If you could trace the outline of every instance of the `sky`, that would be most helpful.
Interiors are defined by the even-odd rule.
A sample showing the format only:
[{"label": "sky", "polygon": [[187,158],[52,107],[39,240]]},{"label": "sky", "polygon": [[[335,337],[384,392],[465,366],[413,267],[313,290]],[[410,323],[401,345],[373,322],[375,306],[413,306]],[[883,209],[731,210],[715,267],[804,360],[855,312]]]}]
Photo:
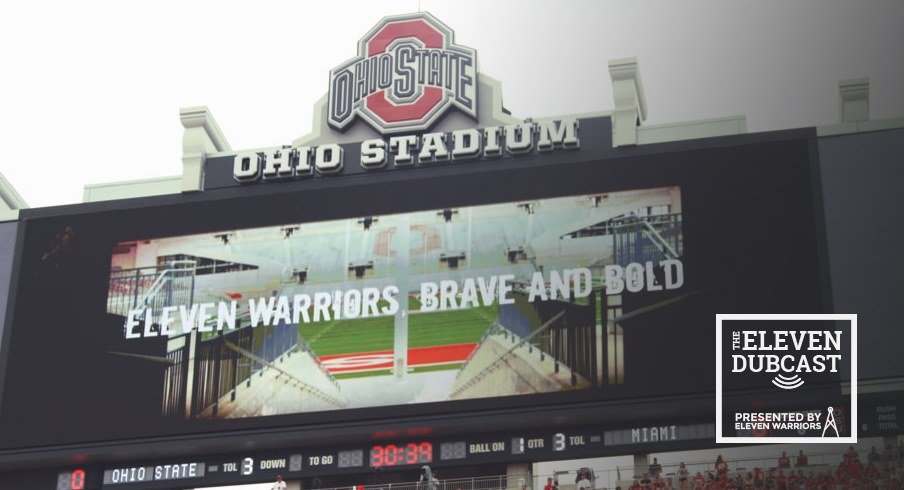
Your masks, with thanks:
[{"label": "sky", "polygon": [[745,115],[750,132],[829,124],[839,122],[838,80],[870,77],[872,119],[904,117],[904,3],[899,0],[819,0],[557,1],[505,0],[310,2],[201,0],[165,3],[86,0],[74,1],[5,2],[0,8],[0,171],[32,208],[81,202],[84,185],[182,174],[180,107],[207,105],[234,150],[287,144],[310,131],[313,103],[327,91],[328,70],[356,55],[357,40],[384,15],[428,10],[454,30],[457,42],[477,50],[479,71],[502,81],[505,106],[517,117],[539,117],[611,110],[613,106],[607,61],[637,56],[649,107],[648,125]]}]

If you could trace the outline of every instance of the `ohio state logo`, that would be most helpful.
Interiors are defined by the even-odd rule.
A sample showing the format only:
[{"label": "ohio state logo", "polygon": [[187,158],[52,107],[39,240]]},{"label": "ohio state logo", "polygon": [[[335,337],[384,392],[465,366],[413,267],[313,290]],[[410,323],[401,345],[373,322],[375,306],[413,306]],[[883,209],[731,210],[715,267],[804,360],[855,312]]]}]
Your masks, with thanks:
[{"label": "ohio state logo", "polygon": [[358,115],[383,134],[426,130],[453,106],[476,119],[477,101],[476,78],[476,52],[472,49],[454,44],[454,32],[428,13],[417,13],[384,18],[359,41],[358,56],[333,69],[330,74],[328,122],[331,127],[343,131]]}]

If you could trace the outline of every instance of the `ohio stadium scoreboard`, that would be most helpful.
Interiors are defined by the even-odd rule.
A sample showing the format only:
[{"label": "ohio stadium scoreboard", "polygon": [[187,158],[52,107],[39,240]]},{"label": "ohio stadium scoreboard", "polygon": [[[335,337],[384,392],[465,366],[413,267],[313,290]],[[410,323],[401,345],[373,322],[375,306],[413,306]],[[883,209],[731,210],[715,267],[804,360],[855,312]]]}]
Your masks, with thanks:
[{"label": "ohio stadium scoreboard", "polygon": [[427,13],[386,17],[360,40],[357,56],[333,70],[311,134],[275,148],[207,154],[198,192],[28,210],[20,213],[14,269],[0,355],[0,471],[60,467],[59,485],[162,488],[372,471],[431,465],[446,466],[585,457],[672,443],[712,444],[705,425],[714,421],[712,328],[716,313],[830,312],[815,136],[808,130],[614,148],[610,116],[515,119],[502,107],[500,84],[477,71],[477,52],[456,43],[452,30]]},{"label": "ohio stadium scoreboard", "polygon": [[174,485],[189,486],[223,485],[275,480],[278,475],[288,480],[395,469],[419,469],[426,464],[434,468],[463,465],[471,466],[501,463],[589,457],[634,450],[653,444],[661,448],[678,449],[714,437],[714,423],[692,424],[680,423],[611,430],[584,427],[560,431],[511,432],[454,439],[412,438],[367,445],[304,448],[292,450],[240,453],[69,469],[58,473],[58,490],[89,490],[95,488],[150,489],[170,488]]}]

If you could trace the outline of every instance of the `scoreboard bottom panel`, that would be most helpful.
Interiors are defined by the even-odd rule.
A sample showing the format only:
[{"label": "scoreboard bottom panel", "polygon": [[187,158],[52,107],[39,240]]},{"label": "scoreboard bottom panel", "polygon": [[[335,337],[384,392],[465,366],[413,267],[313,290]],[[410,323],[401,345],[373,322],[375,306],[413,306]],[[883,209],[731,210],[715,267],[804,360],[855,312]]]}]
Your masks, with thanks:
[{"label": "scoreboard bottom panel", "polygon": [[275,480],[278,475],[288,480],[319,476],[364,473],[397,469],[418,469],[426,464],[432,467],[471,466],[495,463],[540,461],[583,458],[649,450],[675,450],[702,447],[715,439],[714,423],[672,424],[610,430],[586,428],[545,432],[513,432],[490,435],[440,439],[420,438],[357,446],[315,447],[253,453],[191,458],[176,460],[71,469],[58,473],[57,490],[90,490],[100,488],[155,489],[251,483]]}]

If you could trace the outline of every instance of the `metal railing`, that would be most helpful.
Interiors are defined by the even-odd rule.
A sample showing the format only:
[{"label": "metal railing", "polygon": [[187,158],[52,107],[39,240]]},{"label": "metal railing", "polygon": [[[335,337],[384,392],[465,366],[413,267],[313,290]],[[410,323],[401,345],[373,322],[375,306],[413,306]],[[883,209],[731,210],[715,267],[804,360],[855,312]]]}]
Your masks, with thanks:
[{"label": "metal railing", "polygon": [[[807,465],[796,466],[796,454],[788,454],[792,466],[782,469],[795,471],[800,470],[807,472],[815,468],[830,468],[833,472],[843,459],[844,452],[826,452],[806,454],[808,461]],[[728,466],[728,471],[730,475],[741,473],[753,472],[754,468],[759,468],[765,471],[772,469],[778,469],[778,461],[779,455],[768,457],[757,457],[724,459]],[[689,478],[693,478],[698,472],[705,476],[708,472],[715,474],[715,462],[711,461],[685,461],[685,467],[688,471]],[[622,481],[631,480],[642,476],[635,474],[635,466],[619,466],[617,469]],[[662,464],[662,477],[672,477],[680,466],[679,462],[678,463]]]},{"label": "metal railing", "polygon": [[[434,490],[508,490],[510,479],[515,489],[520,489],[519,482],[523,480],[528,488],[532,488],[529,475],[517,476],[497,475],[499,476],[491,476],[434,480]],[[314,490],[429,490],[430,485],[425,481],[377,484],[362,486],[347,486],[323,488],[319,487],[310,487]]]},{"label": "metal railing", "polygon": [[195,271],[195,261],[174,261],[164,267],[152,267],[111,271],[108,289],[107,308],[108,313],[125,316],[136,309],[142,313],[136,317],[142,320],[144,312],[148,309],[152,311],[152,323],[157,323],[163,307],[182,305],[190,306],[193,302]]},{"label": "metal railing", "polygon": [[500,306],[498,323],[505,335],[523,339],[529,350],[536,349],[540,351],[541,361],[546,354],[555,361],[555,372],[559,372],[560,364],[568,367],[572,373],[572,385],[576,384],[578,375],[589,381],[595,386],[598,381],[596,342],[597,291],[593,291],[587,299],[587,305],[558,300],[551,300],[531,303],[523,293],[516,293],[515,304]]},{"label": "metal railing", "polygon": [[593,386],[597,386],[598,376],[596,365],[597,350],[596,341],[596,292],[591,292],[587,305],[564,302],[552,302],[536,303],[541,318],[549,318],[553,311],[543,311],[549,308],[561,308],[565,315],[564,321],[550,328],[540,331],[532,340],[532,345],[568,367],[572,373],[572,385],[576,384],[578,375],[589,381]]},{"label": "metal railing", "polygon": [[[294,325],[264,325],[256,327],[247,326],[224,334],[198,341],[195,356],[194,383],[192,407],[192,415],[197,416],[209,410],[213,417],[217,415],[220,399],[230,394],[234,401],[237,387],[243,383],[250,386],[253,376],[285,355],[295,350],[298,338],[298,328]],[[249,352],[250,356],[242,355],[241,352]],[[230,349],[229,344],[235,347]]]},{"label": "metal railing", "polygon": [[[546,475],[536,475],[536,488],[540,489],[546,484],[547,478],[553,478],[557,483],[558,490],[574,490],[577,485],[577,470],[567,470],[565,471],[556,471],[552,474]],[[615,489],[620,479],[619,470],[616,468],[599,468],[592,468],[593,477],[591,483],[594,489]]]},{"label": "metal railing", "polygon": [[656,263],[664,259],[680,257],[683,251],[682,214],[671,214],[641,217],[631,213],[630,215],[614,220],[610,224],[612,233],[614,237],[614,248],[615,262],[622,266],[626,266],[630,263],[635,262],[644,263],[649,261]]},{"label": "metal railing", "polygon": [[[236,352],[240,355],[251,360],[263,368],[271,369],[279,373],[280,376],[284,376],[290,380],[295,386],[303,391],[309,392],[315,396],[339,408],[346,406],[344,402],[303,381],[290,373],[267,361],[241,348],[230,342],[226,341],[224,343],[227,348]],[[290,350],[287,354],[291,354]]]},{"label": "metal railing", "polygon": [[[514,345],[497,357],[496,359],[474,375],[450,394],[450,398],[454,398],[477,383],[495,370],[498,365],[506,362],[506,358],[510,356],[514,351],[522,347],[530,345],[530,341],[533,337],[556,323],[564,320],[565,313],[564,310],[526,337],[522,338],[500,325],[496,325],[497,331],[502,331],[506,339],[511,338]],[[459,373],[464,372],[472,360],[470,359],[461,366]],[[487,337],[485,335],[481,342],[485,341]],[[558,372],[558,361],[555,368]],[[526,384],[531,385],[528,381],[524,380]]]},{"label": "metal railing", "polygon": [[161,412],[164,417],[180,417],[184,415],[186,409],[188,368],[189,364],[189,344],[188,339],[185,339],[185,343],[182,347],[167,353],[166,358],[171,361],[164,374],[163,395],[163,404]]}]

